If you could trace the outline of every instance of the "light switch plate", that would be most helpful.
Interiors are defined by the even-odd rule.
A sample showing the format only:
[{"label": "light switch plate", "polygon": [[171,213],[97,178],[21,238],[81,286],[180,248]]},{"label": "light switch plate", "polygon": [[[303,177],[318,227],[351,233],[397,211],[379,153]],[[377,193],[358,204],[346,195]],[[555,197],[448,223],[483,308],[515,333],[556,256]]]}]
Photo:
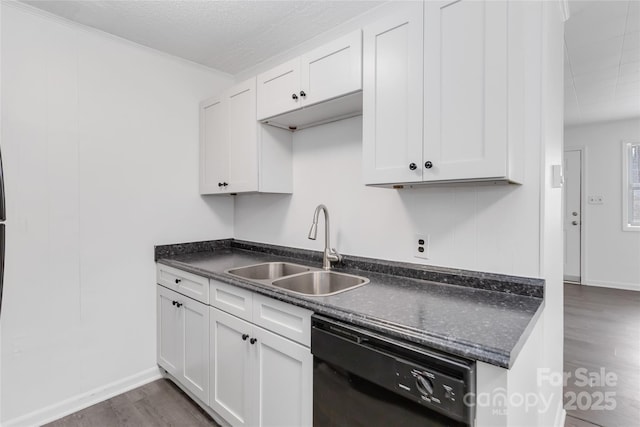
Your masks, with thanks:
[{"label": "light switch plate", "polygon": [[563,172],[562,165],[552,165],[552,188],[560,188],[563,186],[564,182],[564,177]]}]

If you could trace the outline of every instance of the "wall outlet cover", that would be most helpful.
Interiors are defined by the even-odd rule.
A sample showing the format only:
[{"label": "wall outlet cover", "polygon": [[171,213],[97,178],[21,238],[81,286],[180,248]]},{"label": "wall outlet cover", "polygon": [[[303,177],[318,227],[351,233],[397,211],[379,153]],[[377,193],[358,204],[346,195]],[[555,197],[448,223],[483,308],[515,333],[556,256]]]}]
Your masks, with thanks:
[{"label": "wall outlet cover", "polygon": [[428,234],[420,233],[416,233],[413,240],[413,247],[414,257],[424,259],[429,259],[429,238],[430,238]]}]

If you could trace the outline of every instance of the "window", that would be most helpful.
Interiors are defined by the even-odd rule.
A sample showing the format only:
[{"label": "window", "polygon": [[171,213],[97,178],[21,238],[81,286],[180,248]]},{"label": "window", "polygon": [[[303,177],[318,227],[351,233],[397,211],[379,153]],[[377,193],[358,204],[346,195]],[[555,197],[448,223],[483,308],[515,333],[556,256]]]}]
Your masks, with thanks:
[{"label": "window", "polygon": [[640,231],[640,142],[624,142],[623,145],[623,205],[623,229],[629,231]]}]

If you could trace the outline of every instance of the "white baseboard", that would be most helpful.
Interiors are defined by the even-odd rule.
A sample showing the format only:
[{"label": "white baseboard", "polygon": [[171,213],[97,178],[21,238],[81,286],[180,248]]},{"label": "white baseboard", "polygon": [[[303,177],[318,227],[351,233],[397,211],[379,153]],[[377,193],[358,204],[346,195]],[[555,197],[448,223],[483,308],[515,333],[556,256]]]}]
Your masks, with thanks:
[{"label": "white baseboard", "polygon": [[640,291],[640,284],[629,283],[621,282],[601,282],[589,280],[582,285],[601,287],[618,289],[625,290]]},{"label": "white baseboard", "polygon": [[3,423],[3,427],[14,427],[39,426],[51,422],[78,411],[158,379],[162,378],[158,367],[154,367],[144,371],[78,395],[49,406],[16,418],[7,421]]}]

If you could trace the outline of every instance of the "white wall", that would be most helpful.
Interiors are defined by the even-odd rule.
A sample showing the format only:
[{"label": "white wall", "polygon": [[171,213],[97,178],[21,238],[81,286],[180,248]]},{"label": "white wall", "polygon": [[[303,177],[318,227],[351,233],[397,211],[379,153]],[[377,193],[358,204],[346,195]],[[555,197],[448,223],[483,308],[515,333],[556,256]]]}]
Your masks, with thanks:
[{"label": "white wall", "polygon": [[604,195],[604,203],[600,205],[585,204],[586,212],[583,212],[582,235],[585,240],[585,276],[582,283],[589,285],[598,285],[640,290],[640,232],[622,230],[622,141],[634,140],[640,142],[640,118],[630,120],[598,123],[566,128],[565,133],[565,149],[580,147],[586,148],[585,175],[585,195]]},{"label": "white wall", "polygon": [[[362,184],[362,119],[357,117],[296,132],[293,136],[293,161],[294,187],[292,195],[241,195],[236,197],[235,220],[235,238],[320,250],[323,246],[323,233],[316,242],[306,239],[314,210],[318,203],[326,203],[331,215],[332,244],[340,253],[387,259],[486,271],[533,276],[539,275],[538,228],[538,166],[539,150],[536,145],[530,145],[524,186],[465,186],[398,190],[367,187]],[[431,235],[430,261],[413,258],[413,237],[418,231]]]},{"label": "white wall", "polygon": [[2,422],[18,420],[18,424],[35,424],[57,415],[110,384],[116,389],[153,374],[155,365],[155,278],[153,244],[233,237],[233,200],[229,198],[201,198],[198,193],[198,102],[230,85],[232,77],[88,29],[43,15],[23,6],[2,3],[2,144],[7,190],[7,264],[2,315],[1,358]]}]

